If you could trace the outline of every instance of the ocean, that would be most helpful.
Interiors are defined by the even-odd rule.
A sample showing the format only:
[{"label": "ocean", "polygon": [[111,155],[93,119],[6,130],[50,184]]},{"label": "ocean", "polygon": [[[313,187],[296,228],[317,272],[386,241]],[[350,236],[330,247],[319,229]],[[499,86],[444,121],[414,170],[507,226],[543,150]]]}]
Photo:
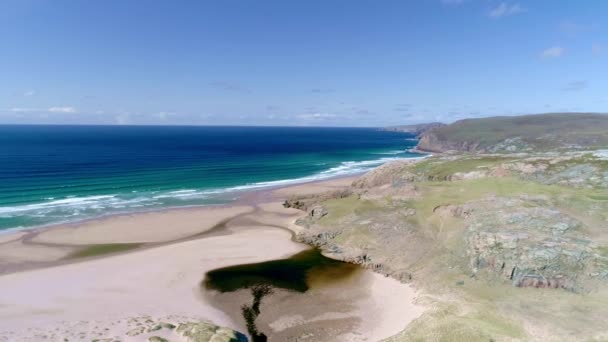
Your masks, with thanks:
[{"label": "ocean", "polygon": [[80,220],[103,215],[184,206],[228,203],[238,197],[243,191],[360,173],[393,159],[421,157],[407,151],[416,145],[415,136],[404,133],[382,131],[374,128],[216,127],[156,126],[42,126],[0,125],[0,230],[17,229]]}]

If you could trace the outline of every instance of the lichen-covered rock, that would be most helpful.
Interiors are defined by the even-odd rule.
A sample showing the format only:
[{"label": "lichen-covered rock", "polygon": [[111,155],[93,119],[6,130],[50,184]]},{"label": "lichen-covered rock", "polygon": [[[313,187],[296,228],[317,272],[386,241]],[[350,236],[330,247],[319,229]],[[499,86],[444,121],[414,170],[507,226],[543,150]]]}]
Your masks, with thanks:
[{"label": "lichen-covered rock", "polygon": [[246,342],[247,340],[246,336],[236,331],[223,327],[219,327],[207,322],[186,322],[178,325],[176,331],[180,336],[184,337],[186,341],[191,342]]},{"label": "lichen-covered rock", "polygon": [[561,288],[576,291],[584,290],[582,283],[583,278],[592,277],[593,270],[601,269],[602,260],[593,252],[590,240],[586,239],[580,231],[583,224],[577,220],[552,207],[535,207],[521,200],[497,198],[479,205],[484,210],[475,210],[468,219],[468,231],[466,239],[471,270],[474,274],[491,272],[511,282],[516,287],[538,287]]}]

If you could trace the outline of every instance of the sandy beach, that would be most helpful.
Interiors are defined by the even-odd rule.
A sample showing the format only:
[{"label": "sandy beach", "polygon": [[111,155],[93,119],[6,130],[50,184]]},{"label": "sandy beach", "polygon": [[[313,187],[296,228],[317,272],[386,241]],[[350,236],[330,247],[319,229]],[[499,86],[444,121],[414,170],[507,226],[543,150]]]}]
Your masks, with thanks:
[{"label": "sandy beach", "polygon": [[[200,286],[206,272],[221,267],[284,258],[309,248],[291,240],[292,234],[300,228],[292,223],[304,212],[281,207],[282,199],[295,193],[309,193],[338,189],[353,182],[351,177],[298,185],[250,195],[233,205],[168,210],[115,216],[71,224],[0,235],[0,330],[0,340],[58,340],[77,338],[95,339],[120,337],[126,341],[147,341],[149,334],[124,335],[145,321],[205,320],[246,333],[245,323],[238,314],[246,293],[215,294]],[[318,336],[317,340],[376,341],[396,334],[423,312],[423,307],[415,305],[416,292],[413,288],[367,270],[363,270],[344,282],[317,288],[304,295],[281,291],[265,300],[259,322],[275,341],[325,326],[334,326],[333,332]],[[126,247],[109,254],[97,252],[75,257],[84,251],[91,251],[91,246],[103,246],[112,252],[118,246]],[[177,341],[178,337],[165,332],[165,336]]]}]

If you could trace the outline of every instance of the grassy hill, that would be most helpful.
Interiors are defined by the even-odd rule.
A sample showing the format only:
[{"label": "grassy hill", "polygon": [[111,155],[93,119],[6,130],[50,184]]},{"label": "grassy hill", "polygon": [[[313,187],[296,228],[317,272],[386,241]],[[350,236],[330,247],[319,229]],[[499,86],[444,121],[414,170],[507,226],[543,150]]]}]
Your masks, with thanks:
[{"label": "grassy hill", "polygon": [[608,115],[593,113],[551,113],[508,117],[504,116],[485,118],[461,120],[446,126],[434,128],[423,133],[418,148],[422,150],[437,152],[443,152],[451,150],[474,152],[509,152],[592,149],[608,147]]}]

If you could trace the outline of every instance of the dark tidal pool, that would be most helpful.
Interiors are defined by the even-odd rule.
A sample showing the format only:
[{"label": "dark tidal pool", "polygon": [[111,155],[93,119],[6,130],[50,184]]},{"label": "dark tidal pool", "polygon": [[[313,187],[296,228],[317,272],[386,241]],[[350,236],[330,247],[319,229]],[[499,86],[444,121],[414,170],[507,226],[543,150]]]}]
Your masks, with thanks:
[{"label": "dark tidal pool", "polygon": [[274,288],[303,293],[314,287],[341,281],[351,276],[361,268],[359,266],[325,257],[316,249],[309,249],[296,254],[288,258],[269,261],[231,266],[217,269],[207,272],[202,285],[208,289],[226,293],[248,288],[251,293],[252,303],[241,305],[241,314],[246,323],[248,332],[253,342],[265,342],[268,338],[263,332],[259,332],[254,320],[259,316],[262,299],[266,296],[272,295]]},{"label": "dark tidal pool", "polygon": [[309,249],[296,254],[288,258],[256,263],[237,265],[212,270],[207,273],[203,284],[206,288],[224,292],[229,292],[261,285],[300,292],[306,292],[310,287],[327,283],[339,281],[351,275],[360,268],[356,265],[324,257],[318,249]]}]

